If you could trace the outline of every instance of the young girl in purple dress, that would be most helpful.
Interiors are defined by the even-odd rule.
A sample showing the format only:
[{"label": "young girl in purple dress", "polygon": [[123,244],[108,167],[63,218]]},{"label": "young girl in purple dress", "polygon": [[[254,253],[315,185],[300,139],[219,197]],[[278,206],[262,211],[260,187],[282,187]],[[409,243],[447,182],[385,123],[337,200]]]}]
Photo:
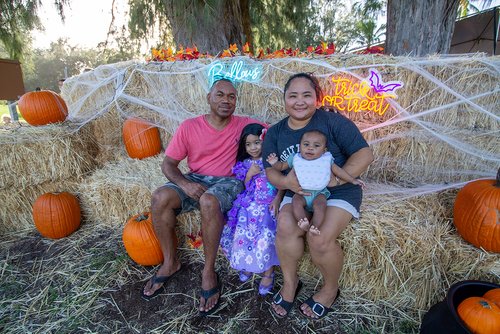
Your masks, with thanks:
[{"label": "young girl in purple dress", "polygon": [[266,129],[261,125],[253,123],[246,126],[242,131],[239,142],[236,163],[233,169],[234,176],[245,183],[245,190],[239,194],[228,214],[228,219],[221,236],[221,246],[230,263],[231,267],[239,271],[239,279],[244,282],[251,278],[254,273],[263,273],[259,286],[259,294],[266,295],[271,292],[274,282],[274,266],[280,264],[275,249],[276,222],[275,217],[281,199],[276,188],[268,182],[262,163],[261,148]]}]

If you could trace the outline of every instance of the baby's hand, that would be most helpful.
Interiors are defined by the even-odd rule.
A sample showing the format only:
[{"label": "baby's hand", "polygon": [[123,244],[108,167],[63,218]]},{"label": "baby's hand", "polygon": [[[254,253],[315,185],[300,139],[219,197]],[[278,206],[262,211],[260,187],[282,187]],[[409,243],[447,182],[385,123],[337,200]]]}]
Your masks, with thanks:
[{"label": "baby's hand", "polygon": [[269,164],[273,165],[277,163],[278,161],[278,159],[275,153],[270,153],[272,154],[269,154],[266,160]]},{"label": "baby's hand", "polygon": [[358,179],[354,179],[354,182],[352,182],[353,184],[361,186],[362,189],[365,189],[366,188],[366,184],[362,181]]}]

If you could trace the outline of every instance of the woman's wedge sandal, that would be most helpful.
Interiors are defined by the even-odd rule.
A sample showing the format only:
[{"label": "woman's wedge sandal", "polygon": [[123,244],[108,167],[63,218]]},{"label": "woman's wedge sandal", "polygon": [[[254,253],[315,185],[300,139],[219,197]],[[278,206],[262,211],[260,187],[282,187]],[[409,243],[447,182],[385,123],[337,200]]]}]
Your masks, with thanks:
[{"label": "woman's wedge sandal", "polygon": [[322,304],[318,302],[314,301],[313,296],[310,297],[306,300],[303,303],[308,305],[311,309],[313,313],[318,317],[314,318],[307,315],[304,312],[301,308],[299,308],[301,313],[307,318],[311,320],[319,320],[325,317],[329,313],[333,311],[333,309],[331,308],[336,301],[340,295],[340,289],[338,289],[336,296],[330,307],[327,307]]},{"label": "woman's wedge sandal", "polygon": [[292,308],[296,298],[302,287],[303,283],[299,280],[297,287],[295,291],[294,300],[291,302],[284,300],[281,294],[281,290],[273,296],[273,304],[280,306],[286,311],[286,315],[281,315],[276,312],[272,306],[271,307],[271,311],[275,316],[279,318],[283,318],[287,317],[291,309]]}]

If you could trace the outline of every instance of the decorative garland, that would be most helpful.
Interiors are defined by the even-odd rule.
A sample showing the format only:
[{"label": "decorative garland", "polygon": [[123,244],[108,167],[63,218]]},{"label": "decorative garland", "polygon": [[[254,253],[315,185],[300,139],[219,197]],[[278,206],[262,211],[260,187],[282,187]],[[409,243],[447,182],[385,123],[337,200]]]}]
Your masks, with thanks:
[{"label": "decorative garland", "polygon": [[[272,52],[268,47],[265,53],[261,47],[258,51],[256,56],[252,55],[248,42],[244,46],[240,52],[236,44],[231,44],[229,48],[224,50],[218,54],[214,56],[207,53],[200,53],[196,46],[185,48],[181,46],[179,50],[174,52],[172,47],[158,49],[152,48],[151,53],[151,57],[147,57],[145,61],[155,61],[159,62],[164,61],[170,62],[188,60],[194,60],[202,58],[226,58],[244,55],[256,59],[269,59],[291,57],[310,57],[315,55],[328,56],[335,53],[335,47],[334,43],[330,43],[322,42],[316,47],[311,46],[307,47],[305,52],[300,51],[300,49],[284,48]],[[358,54],[380,54],[384,52],[384,48],[379,46],[374,46],[358,52]]]}]

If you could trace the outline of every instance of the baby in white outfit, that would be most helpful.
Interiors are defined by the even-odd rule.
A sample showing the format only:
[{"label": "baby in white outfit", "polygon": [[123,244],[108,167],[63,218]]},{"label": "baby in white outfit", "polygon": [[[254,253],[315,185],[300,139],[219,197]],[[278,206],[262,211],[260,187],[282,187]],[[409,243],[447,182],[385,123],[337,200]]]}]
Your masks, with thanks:
[{"label": "baby in white outfit", "polygon": [[[354,178],[343,169],[334,163],[334,159],[330,152],[328,152],[326,147],[327,139],[325,134],[317,130],[312,130],[304,133],[301,138],[300,142],[299,153],[294,154],[289,157],[286,162],[282,161],[278,161],[277,155],[273,152],[267,157],[267,161],[276,169],[282,171],[293,167],[295,174],[304,193],[308,193],[310,195],[302,195],[295,193],[292,199],[292,203],[293,213],[298,222],[300,228],[316,235],[320,235],[320,230],[317,228],[322,222],[326,213],[327,203],[330,192],[326,187],[330,181],[332,174],[336,177],[338,186],[339,178],[347,182],[364,187],[364,182]],[[314,213],[310,223],[306,211]]]}]

